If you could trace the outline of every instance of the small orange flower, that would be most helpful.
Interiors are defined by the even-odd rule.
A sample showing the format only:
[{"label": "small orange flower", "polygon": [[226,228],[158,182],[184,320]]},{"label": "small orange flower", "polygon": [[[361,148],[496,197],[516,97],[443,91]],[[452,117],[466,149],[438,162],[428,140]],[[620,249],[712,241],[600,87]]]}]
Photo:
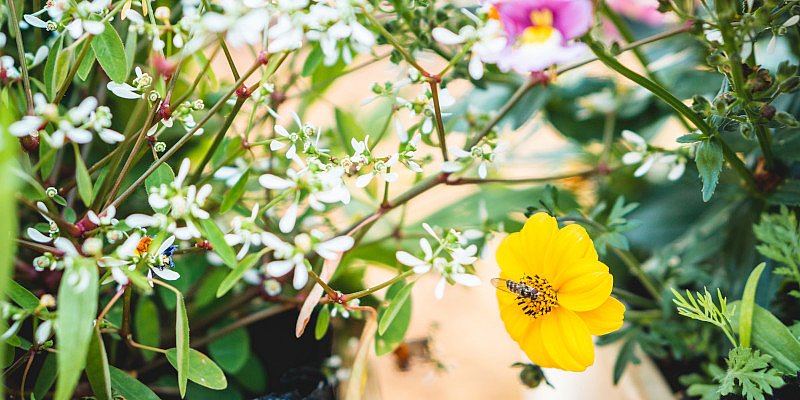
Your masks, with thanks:
[{"label": "small orange flower", "polygon": [[535,296],[520,296],[502,291],[497,292],[500,314],[508,332],[532,361],[540,366],[578,372],[584,370],[594,362],[594,349],[591,336],[608,334],[621,328],[625,309],[623,304],[611,296],[613,278],[606,265],[599,261],[591,239],[582,227],[574,224],[559,229],[556,219],[544,213],[538,213],[529,218],[522,230],[511,234],[503,240],[497,251],[496,258],[501,270],[500,278],[535,289]]}]

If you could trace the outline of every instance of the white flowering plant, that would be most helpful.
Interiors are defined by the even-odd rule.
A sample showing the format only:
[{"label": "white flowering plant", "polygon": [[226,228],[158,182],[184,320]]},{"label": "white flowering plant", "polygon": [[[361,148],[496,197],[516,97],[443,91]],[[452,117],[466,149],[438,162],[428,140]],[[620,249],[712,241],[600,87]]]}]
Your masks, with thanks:
[{"label": "white flowering plant", "polygon": [[[510,260],[493,256],[496,237],[519,230],[532,247],[547,241],[524,220],[545,211],[568,233],[577,224],[588,239],[594,259],[615,275],[613,296],[626,315],[614,329],[590,330],[596,305],[575,311],[582,331],[603,336],[598,343],[623,341],[612,373],[615,383],[643,353],[654,359],[672,388],[707,400],[733,394],[757,400],[771,394],[794,398],[800,366],[799,315],[800,256],[796,210],[800,203],[800,75],[800,4],[796,1],[485,0],[469,2],[386,0],[0,0],[0,362],[4,370],[0,393],[18,399],[123,398],[296,398],[292,396],[372,398],[363,385],[371,355],[405,357],[416,283],[431,279],[435,299],[487,290],[515,292],[517,306],[544,300],[550,288],[552,303],[520,325],[503,320],[532,363],[520,363],[522,383],[532,388],[547,380],[540,367],[585,370],[567,342],[566,357],[526,345],[558,301],[558,292],[542,277],[491,288],[497,263],[504,272]],[[513,258],[557,261],[580,251],[577,245]],[[728,305],[723,294],[741,300]]]}]

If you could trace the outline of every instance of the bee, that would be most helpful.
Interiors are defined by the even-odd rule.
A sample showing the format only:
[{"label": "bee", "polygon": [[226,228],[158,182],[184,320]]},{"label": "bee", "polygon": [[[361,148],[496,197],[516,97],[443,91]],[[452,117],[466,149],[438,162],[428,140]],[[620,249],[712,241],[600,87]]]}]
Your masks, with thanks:
[{"label": "bee", "polygon": [[500,278],[492,278],[491,281],[492,285],[499,290],[516,295],[521,298],[536,299],[539,295],[539,291],[535,288],[524,283]]}]

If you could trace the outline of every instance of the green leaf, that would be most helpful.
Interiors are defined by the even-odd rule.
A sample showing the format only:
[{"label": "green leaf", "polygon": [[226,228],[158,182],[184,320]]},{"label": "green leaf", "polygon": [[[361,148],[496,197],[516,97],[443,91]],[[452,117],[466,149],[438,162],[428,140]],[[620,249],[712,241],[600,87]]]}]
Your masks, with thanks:
[{"label": "green leaf", "polygon": [[144,384],[124,371],[110,365],[110,375],[112,390],[115,396],[133,400],[161,400],[158,396]]},{"label": "green leaf", "polygon": [[238,372],[245,364],[250,354],[250,337],[246,329],[241,328],[233,331],[209,343],[208,348],[211,357],[225,372],[232,373]]},{"label": "green leaf", "polygon": [[327,332],[329,326],[330,318],[329,306],[326,304],[320,308],[317,318],[315,329],[315,336],[316,340],[320,340],[324,337]]},{"label": "green leaf", "polygon": [[726,373],[721,376],[715,376],[715,380],[719,382],[719,387],[717,391],[720,395],[742,395],[738,398],[745,398],[749,400],[764,400],[764,393],[773,395],[773,388],[782,387],[784,383],[777,370],[770,368],[769,362],[771,358],[767,355],[761,355],[759,351],[743,347],[737,347],[730,350],[726,362],[728,368]]},{"label": "green leaf", "polygon": [[246,169],[242,175],[239,179],[230,190],[225,193],[223,200],[220,206],[219,212],[224,213],[228,212],[236,203],[241,197],[244,194],[249,177],[249,169]]},{"label": "green leaf", "polygon": [[85,366],[93,329],[94,320],[97,312],[98,290],[98,280],[97,271],[93,261],[86,259],[76,259],[73,265],[66,269],[60,283],[58,294],[58,310],[55,329],[57,339],[58,377],[54,399],[59,400],[71,399],[75,388]]},{"label": "green leaf", "polygon": [[721,147],[718,143],[707,139],[699,144],[696,151],[695,161],[699,171],[699,175],[703,183],[702,193],[703,201],[708,202],[711,198],[717,185],[720,173],[722,169],[724,159]]},{"label": "green leaf", "polygon": [[100,400],[110,400],[112,397],[110,376],[108,360],[106,352],[99,329],[94,329],[91,338],[88,355],[86,369],[86,373],[95,397]]},{"label": "green leaf", "polygon": [[[89,52],[87,51],[84,57],[79,66],[77,73],[78,78],[82,81],[86,81],[86,80],[94,65],[96,59],[94,53],[95,52]],[[85,43],[79,46],[78,54],[81,54],[83,46],[91,45]]]},{"label": "green leaf", "polygon": [[303,66],[301,76],[306,77],[311,76],[321,63],[323,59],[323,53],[320,46],[314,46],[307,56]]},{"label": "green leaf", "polygon": [[[195,383],[208,388],[217,390],[221,390],[227,388],[227,381],[222,369],[207,356],[199,351],[193,349],[189,349],[187,360],[188,362],[188,379]],[[177,369],[178,359],[177,349],[174,348],[167,350],[166,356],[171,365]]]},{"label": "green leaf", "polygon": [[138,36],[138,32],[135,30],[131,30],[129,29],[127,34],[124,49],[125,47],[126,71],[126,76],[124,80],[126,80],[132,70],[137,48]]},{"label": "green leaf", "polygon": [[366,137],[366,133],[359,123],[357,118],[353,114],[336,107],[335,112],[336,130],[342,146],[345,148],[349,148],[351,139],[362,140]]},{"label": "green leaf", "polygon": [[216,297],[219,298],[225,295],[241,278],[246,271],[254,267],[255,265],[269,249],[263,249],[257,253],[252,253],[248,255],[238,263],[234,269],[228,273],[228,274],[221,283],[216,293]]},{"label": "green leaf", "polygon": [[740,322],[739,336],[740,346],[745,347],[749,347],[751,338],[753,309],[755,304],[755,296],[760,276],[767,265],[762,262],[751,273],[746,283],[742,298],[739,318]]},{"label": "green leaf", "polygon": [[614,384],[617,384],[621,378],[626,368],[629,363],[637,364],[641,361],[635,354],[636,340],[632,339],[628,339],[621,347],[616,360],[615,361],[613,369],[613,380]]},{"label": "green leaf", "polygon": [[251,354],[244,366],[234,375],[234,379],[244,388],[248,391],[254,393],[262,393],[266,392],[267,384],[267,374],[261,362],[255,354]]},{"label": "green leaf", "polygon": [[6,280],[6,293],[13,302],[28,312],[33,312],[38,307],[40,302],[38,298],[29,291],[14,280]]},{"label": "green leaf", "polygon": [[232,269],[236,269],[237,265],[236,254],[232,248],[225,240],[223,233],[212,219],[207,219],[199,221],[206,235],[206,237],[213,247],[214,251],[218,254],[225,264]]},{"label": "green leaf", "polygon": [[[0,301],[4,301],[7,289],[13,283],[19,287],[11,278],[16,250],[16,241],[12,239],[18,236],[16,205],[16,197],[17,188],[15,175],[11,172],[16,165],[16,156],[18,145],[6,128],[11,124],[12,114],[4,104],[0,109],[0,174],[3,178],[3,182],[0,186],[0,221],[4,221],[0,225],[0,267]],[[0,360],[4,359],[5,346],[0,340]],[[3,390],[0,386],[0,397],[3,397]]]},{"label": "green leaf", "polygon": [[66,77],[70,52],[64,51],[62,53],[62,48],[65,34],[61,34],[51,48],[44,68],[44,84],[47,97],[52,100],[57,92],[61,84]]},{"label": "green leaf", "polygon": [[57,355],[52,353],[50,354],[44,354],[45,359],[39,372],[36,378],[36,382],[34,386],[33,392],[37,399],[44,399],[46,394],[49,392],[55,382],[57,374]]},{"label": "green leaf", "polygon": [[[800,342],[780,320],[767,310],[757,305],[754,305],[751,337],[752,345],[772,357],[771,364],[785,374],[794,375],[800,370]],[[732,328],[738,333],[740,320],[738,313],[740,308],[739,302],[733,302],[728,306],[735,309],[731,319]]]},{"label": "green leaf", "polygon": [[[145,179],[145,186],[148,194],[152,191],[152,188],[159,188],[163,184],[169,184],[175,180],[175,175],[171,167],[165,163],[161,163],[152,174]],[[169,206],[159,209],[154,208],[153,210],[160,213],[165,213],[169,210]]]},{"label": "green leaf", "polygon": [[[404,339],[411,321],[412,305],[412,299],[409,299],[401,308],[391,325],[384,334],[376,334],[375,352],[379,356],[384,355],[392,352],[402,343]],[[394,297],[404,286],[403,282],[400,282],[391,286],[387,291],[386,298]],[[380,320],[387,310],[384,308],[379,311],[378,319]]]},{"label": "green leaf", "polygon": [[81,156],[79,148],[76,143],[74,146],[76,169],[75,175],[76,177],[78,192],[82,200],[87,207],[89,207],[93,200],[93,191],[91,178],[87,168]]},{"label": "green leaf", "polygon": [[186,388],[190,373],[191,361],[190,363],[189,330],[188,317],[183,297],[180,292],[176,292],[176,321],[175,325],[176,337],[176,348],[172,349],[175,351],[175,362],[169,359],[178,372],[178,382],[180,394],[182,398],[185,396]]},{"label": "green leaf", "polygon": [[98,62],[111,80],[115,82],[124,82],[127,77],[127,66],[125,50],[121,40],[118,34],[114,28],[109,22],[105,22],[105,28],[102,33],[94,37],[91,43],[91,47]]},{"label": "green leaf", "polygon": [[683,143],[685,144],[694,143],[702,140],[706,137],[704,135],[695,133],[689,133],[691,134],[686,134],[679,137],[675,140],[679,143]]},{"label": "green leaf", "polygon": [[413,288],[413,283],[406,285],[399,289],[396,295],[392,297],[391,302],[384,313],[379,320],[378,329],[378,334],[383,335],[387,330],[398,315],[405,303],[409,300],[412,288]]},{"label": "green leaf", "polygon": [[[159,348],[160,329],[158,309],[153,301],[147,296],[140,296],[139,300],[133,314],[133,333],[135,340],[139,343],[152,347]],[[156,355],[153,351],[142,350],[143,357],[149,361]]]}]

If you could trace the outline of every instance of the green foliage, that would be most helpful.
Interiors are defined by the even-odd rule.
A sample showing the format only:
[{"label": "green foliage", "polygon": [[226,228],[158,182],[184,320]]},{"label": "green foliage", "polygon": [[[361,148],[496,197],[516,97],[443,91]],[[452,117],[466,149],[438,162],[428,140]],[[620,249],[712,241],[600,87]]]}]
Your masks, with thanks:
[{"label": "green foliage", "polygon": [[105,29],[91,41],[91,48],[98,62],[103,69],[112,81],[119,82],[124,82],[128,74],[125,50],[122,42],[117,32],[109,22],[105,22]]},{"label": "green foliage", "polygon": [[[186,378],[191,381],[205,387],[216,390],[221,390],[226,388],[228,384],[223,370],[206,355],[194,349],[189,349],[186,355]],[[171,365],[180,372],[182,368],[178,349],[174,348],[167,350],[166,356]]]},{"label": "green foliage", "polygon": [[736,347],[730,351],[726,359],[727,371],[723,377],[716,376],[715,380],[719,382],[719,395],[738,394],[750,400],[764,400],[764,394],[772,395],[773,389],[783,385],[783,381],[778,371],[769,367],[770,356],[761,354],[758,350],[742,347]]},{"label": "green foliage", "polygon": [[671,289],[674,296],[673,302],[676,304],[678,313],[683,316],[700,321],[706,322],[718,327],[722,330],[734,346],[738,343],[733,338],[734,331],[732,327],[733,313],[733,309],[729,309],[726,299],[718,288],[717,292],[718,306],[708,289],[704,289],[704,293],[696,292],[696,296],[686,289],[686,297],[674,289]]},{"label": "green foliage", "polygon": [[[755,304],[753,311],[751,339],[753,346],[772,357],[771,363],[775,368],[788,375],[796,375],[800,369],[800,341],[777,317],[767,310]],[[732,321],[734,331],[740,330],[736,313],[734,313]],[[736,303],[732,303],[732,307],[738,308]]]},{"label": "green foliage", "polygon": [[702,142],[697,146],[696,151],[695,160],[699,173],[699,175],[703,183],[702,192],[703,201],[709,201],[714,193],[716,189],[719,180],[719,176],[722,170],[724,159],[721,146],[716,142],[710,139]]},{"label": "green foliage", "polygon": [[[759,223],[753,226],[753,230],[760,243],[757,247],[759,253],[783,265],[775,269],[773,273],[784,276],[800,285],[800,249],[798,245],[800,241],[800,227],[795,213],[791,211],[785,206],[781,206],[779,213],[762,213]],[[792,290],[790,294],[800,299],[800,291]]]}]

